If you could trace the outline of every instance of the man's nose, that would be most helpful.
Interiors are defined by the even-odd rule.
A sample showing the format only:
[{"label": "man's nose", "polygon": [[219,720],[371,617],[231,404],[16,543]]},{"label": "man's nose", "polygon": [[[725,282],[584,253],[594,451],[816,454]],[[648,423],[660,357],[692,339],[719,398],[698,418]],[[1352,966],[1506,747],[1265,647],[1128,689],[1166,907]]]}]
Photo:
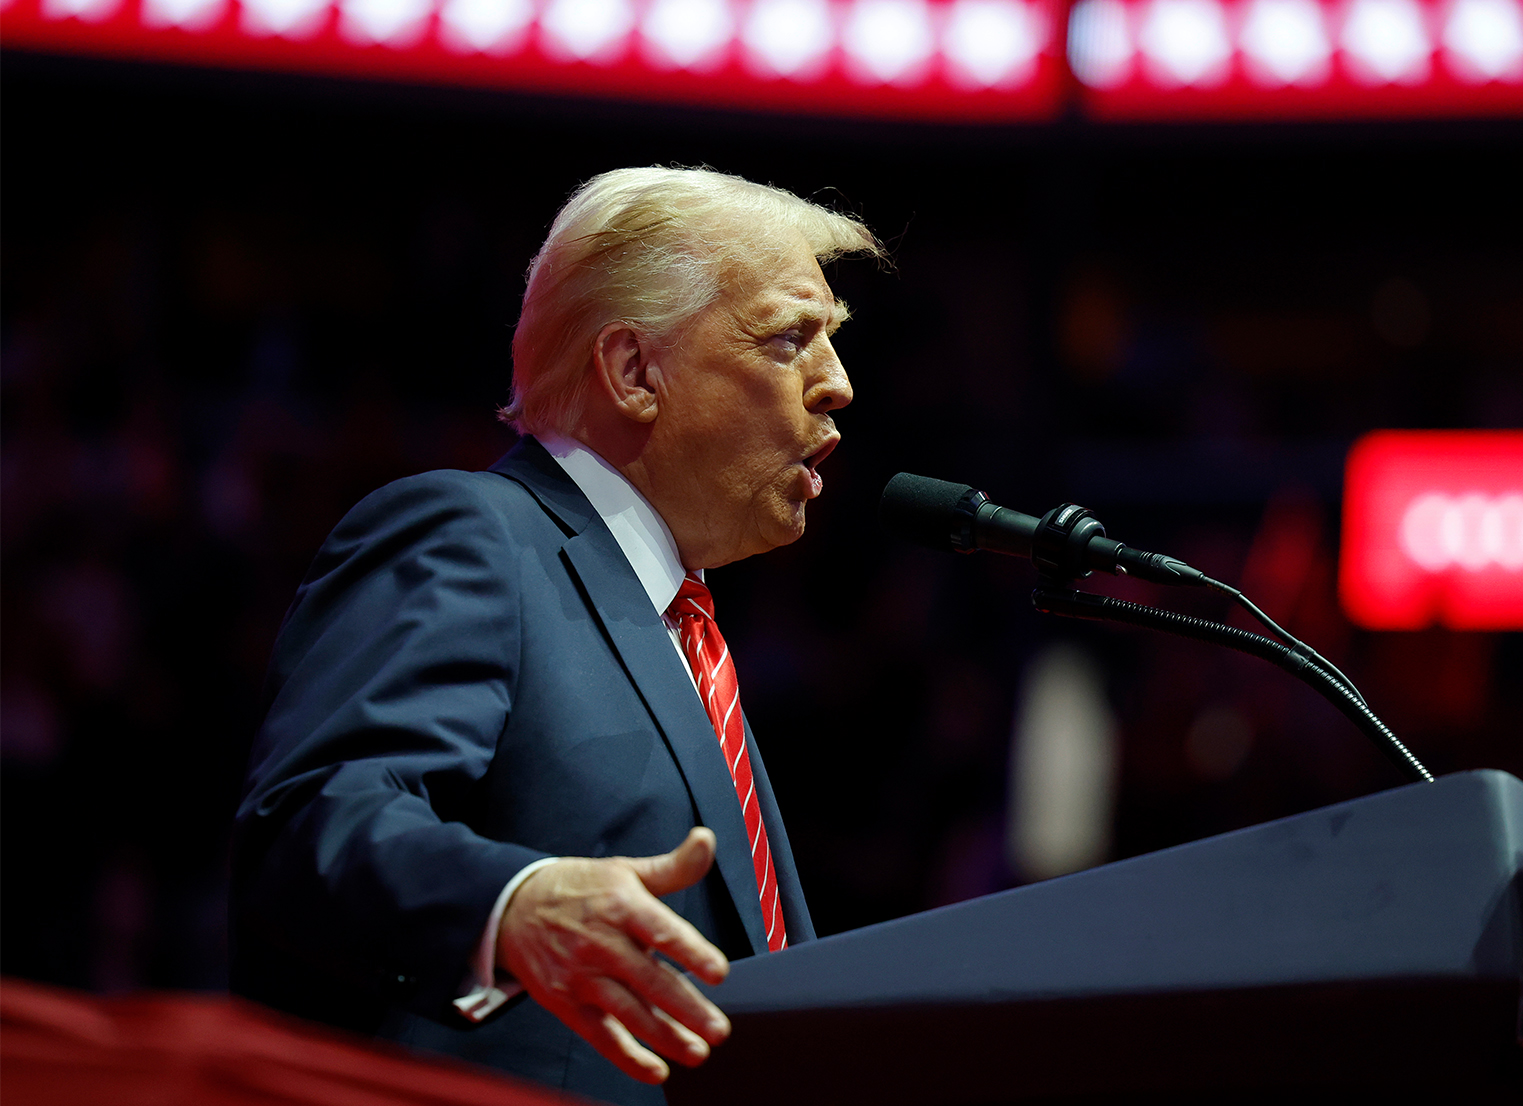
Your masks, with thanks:
[{"label": "man's nose", "polygon": [[812,413],[823,413],[844,407],[852,401],[853,391],[844,366],[831,347],[827,347],[827,355],[805,396],[805,407]]}]

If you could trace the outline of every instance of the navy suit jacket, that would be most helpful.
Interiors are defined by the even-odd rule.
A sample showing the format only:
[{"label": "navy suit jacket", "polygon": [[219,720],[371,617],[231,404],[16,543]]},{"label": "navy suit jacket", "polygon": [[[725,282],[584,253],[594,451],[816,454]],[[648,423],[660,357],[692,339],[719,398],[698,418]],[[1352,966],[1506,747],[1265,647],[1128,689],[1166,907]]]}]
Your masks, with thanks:
[{"label": "navy suit jacket", "polygon": [[[346,516],[320,550],[282,626],[271,665],[269,713],[256,741],[235,835],[232,912],[234,990],[290,1012],[501,1068],[562,1088],[614,1102],[660,1103],[663,1095],[624,1076],[533,1001],[522,997],[477,1026],[452,1008],[498,893],[519,869],[542,856],[652,855],[673,849],[694,825],[710,826],[718,838],[717,864],[705,881],[665,900],[733,959],[767,951],[744,818],[710,722],[658,614],[609,530],[571,479],[537,442],[527,438],[487,472],[438,471],[398,481],[370,495]],[[760,751],[753,740],[750,753],[791,943],[814,936]]]}]

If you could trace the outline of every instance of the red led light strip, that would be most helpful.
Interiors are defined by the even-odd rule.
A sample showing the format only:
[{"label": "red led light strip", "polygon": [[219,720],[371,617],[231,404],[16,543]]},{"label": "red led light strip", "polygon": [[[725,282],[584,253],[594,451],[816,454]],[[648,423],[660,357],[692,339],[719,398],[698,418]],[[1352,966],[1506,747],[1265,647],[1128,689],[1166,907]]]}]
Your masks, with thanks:
[{"label": "red led light strip", "polygon": [[1318,117],[1518,114],[1523,111],[1523,0],[1076,0],[1068,24],[1068,58],[1081,85],[1085,113],[1101,118]]},{"label": "red led light strip", "polygon": [[1054,119],[1074,96],[1086,115],[1112,119],[1523,115],[1523,0],[952,0],[0,0],[0,46],[131,58],[774,110],[992,122]]},{"label": "red led light strip", "polygon": [[1048,0],[857,0],[849,4],[827,0],[349,0],[9,0],[4,9],[0,43],[11,47],[179,62],[695,103],[714,106],[964,120],[1013,121],[1049,118],[1058,111],[1067,74],[1060,48],[1061,11]]}]

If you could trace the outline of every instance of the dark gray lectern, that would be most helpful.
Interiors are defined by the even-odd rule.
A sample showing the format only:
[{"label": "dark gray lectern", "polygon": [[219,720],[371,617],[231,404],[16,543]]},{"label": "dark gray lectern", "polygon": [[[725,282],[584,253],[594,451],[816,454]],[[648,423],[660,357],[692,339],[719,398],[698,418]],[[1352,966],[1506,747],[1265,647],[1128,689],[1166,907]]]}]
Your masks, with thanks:
[{"label": "dark gray lectern", "polygon": [[729,982],[709,991],[734,1021],[734,1035],[701,1069],[675,1071],[667,1093],[673,1105],[930,1104],[1359,1100],[1366,1091],[1404,1100],[1520,1103],[1519,1004],[1523,941],[1523,782],[1503,772],[1477,770],[1417,784],[1034,885],[805,944],[777,955],[736,962]]}]

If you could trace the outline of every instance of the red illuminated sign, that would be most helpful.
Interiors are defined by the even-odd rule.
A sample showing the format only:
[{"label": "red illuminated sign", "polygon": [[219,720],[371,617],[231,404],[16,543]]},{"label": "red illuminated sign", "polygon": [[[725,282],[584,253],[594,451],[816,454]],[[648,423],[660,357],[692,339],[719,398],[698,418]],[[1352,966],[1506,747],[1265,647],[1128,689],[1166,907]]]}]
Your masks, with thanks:
[{"label": "red illuminated sign", "polygon": [[7,47],[169,61],[778,110],[993,122],[1055,120],[1075,96],[1086,114],[1105,119],[1386,116],[1523,114],[1523,0],[0,0],[0,42]]},{"label": "red illuminated sign", "polygon": [[1056,0],[0,0],[0,40],[5,46],[212,65],[244,67],[745,108],[1001,122],[1055,118],[1061,107],[1067,76],[1061,48],[1065,8]]},{"label": "red illuminated sign", "polygon": [[1514,113],[1523,110],[1523,0],[1075,0],[1068,25],[1068,54],[1089,114],[1116,119],[1243,117],[1277,118]]},{"label": "red illuminated sign", "polygon": [[1523,629],[1523,431],[1379,432],[1365,436],[1352,449],[1347,461],[1339,590],[1345,610],[1356,623],[1371,629],[1416,629],[1437,622],[1455,629]]}]

